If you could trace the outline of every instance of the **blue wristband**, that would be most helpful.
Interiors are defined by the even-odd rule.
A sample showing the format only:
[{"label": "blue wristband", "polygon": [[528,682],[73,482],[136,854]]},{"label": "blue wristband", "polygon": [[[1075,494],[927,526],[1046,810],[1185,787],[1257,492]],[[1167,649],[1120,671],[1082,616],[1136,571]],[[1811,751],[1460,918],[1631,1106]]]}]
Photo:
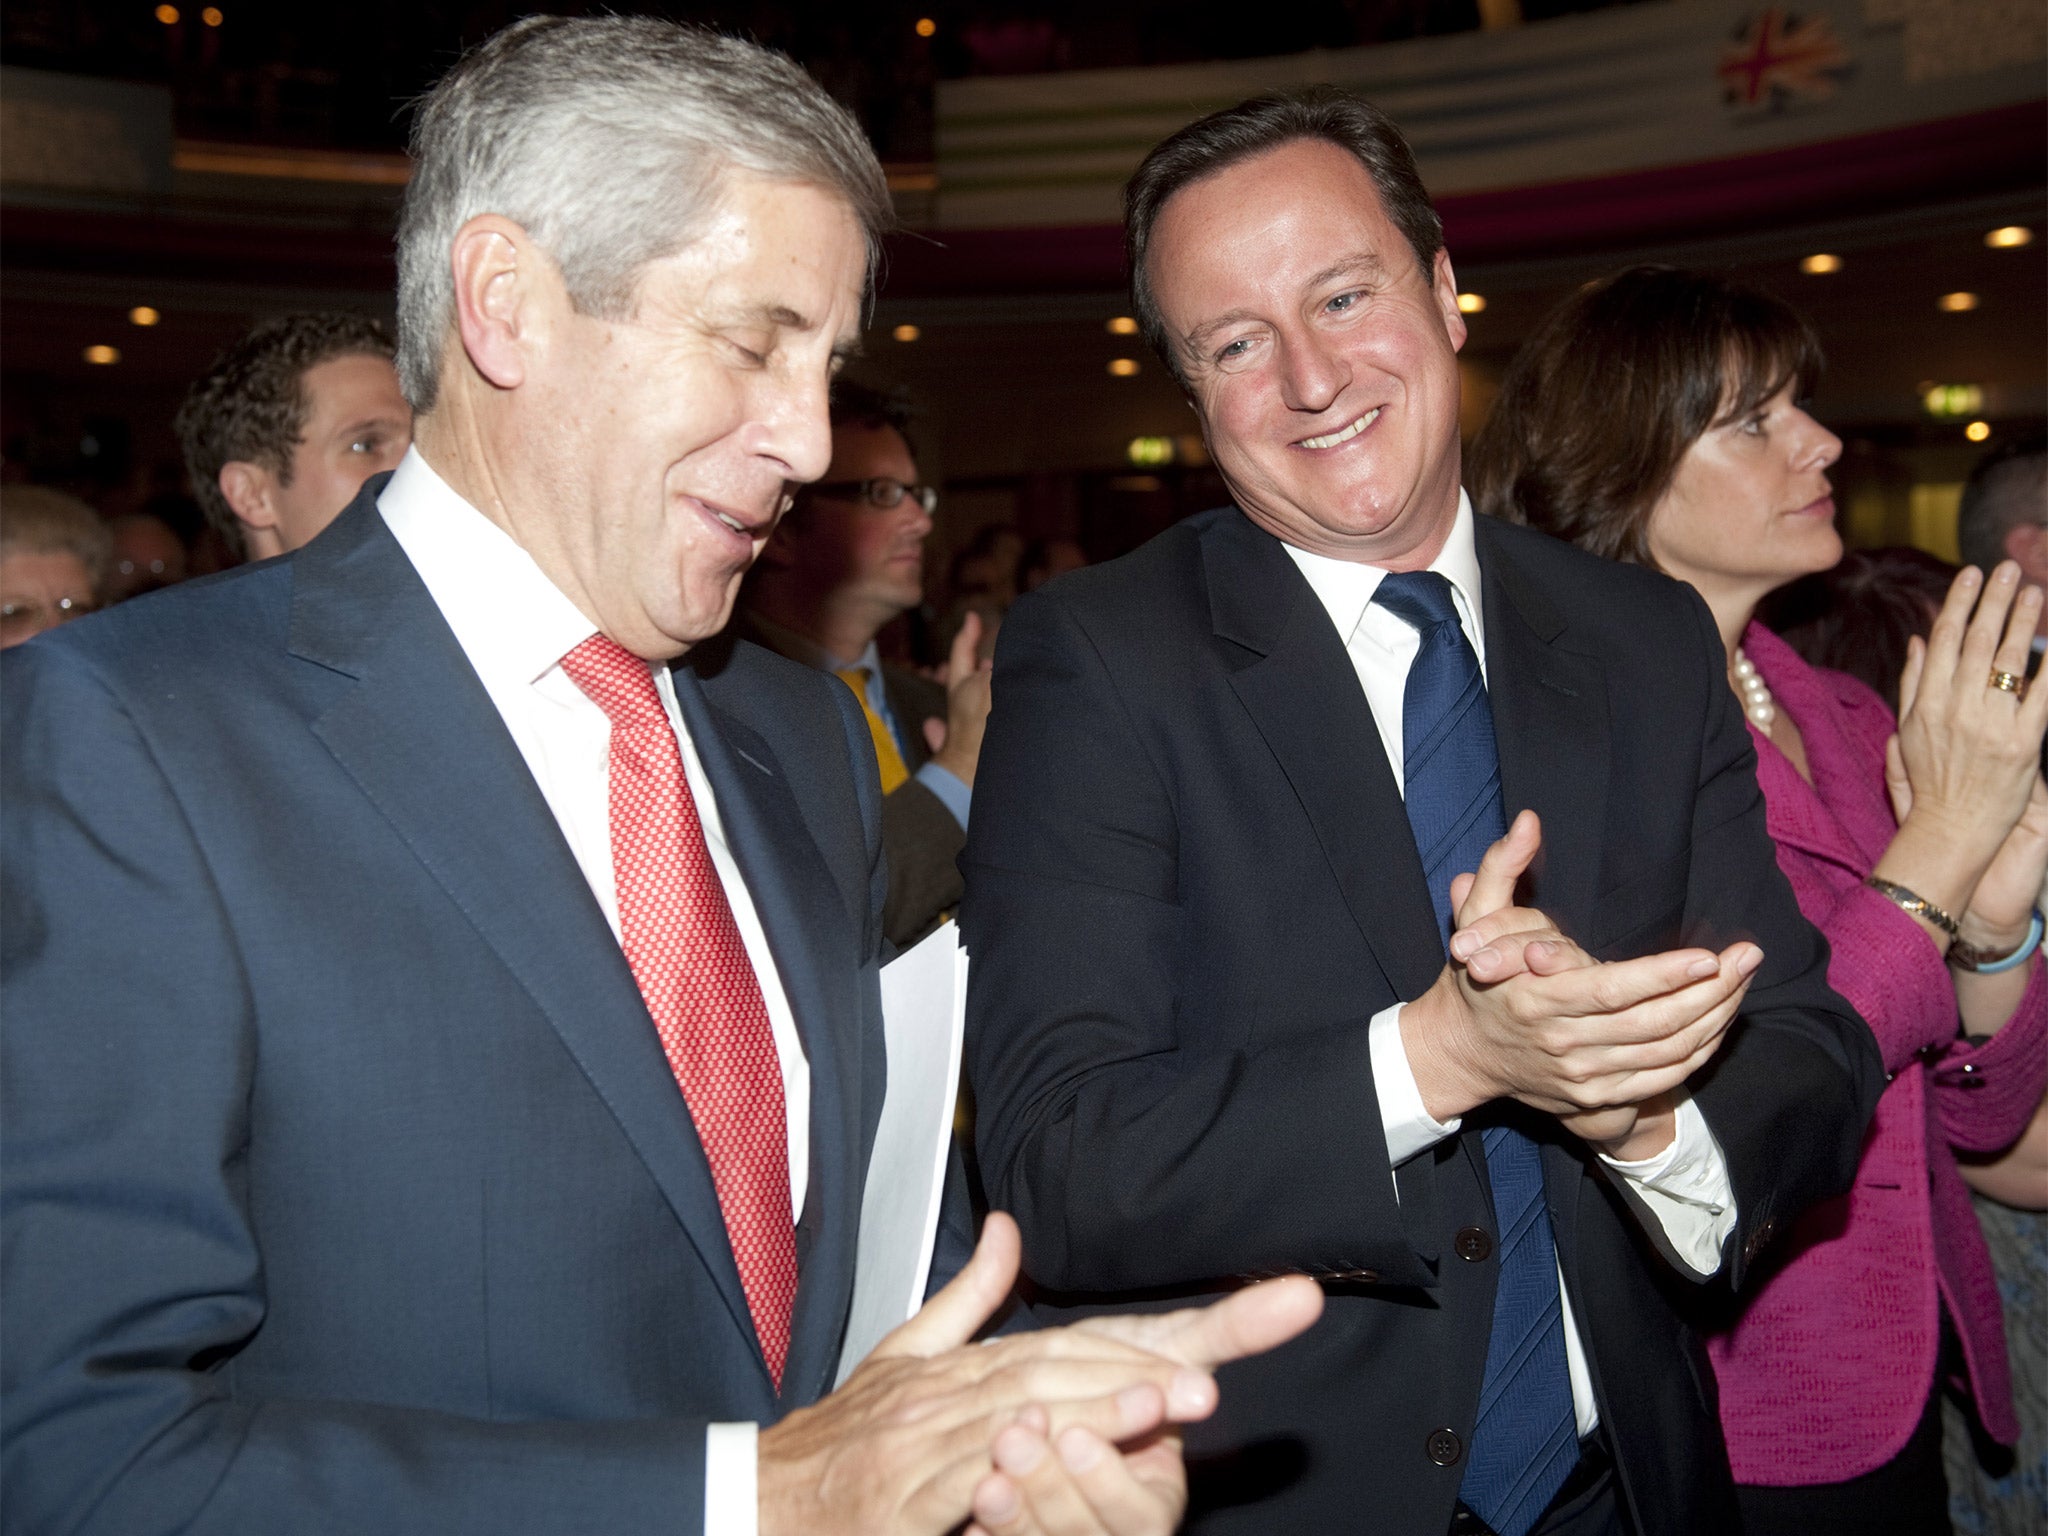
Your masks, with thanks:
[{"label": "blue wristband", "polygon": [[1982,951],[1961,942],[1952,947],[1949,956],[1950,963],[1962,970],[1976,974],[1989,975],[2010,971],[2024,964],[2041,944],[2044,936],[2044,921],[2042,912],[2037,908],[2032,911],[2029,930],[2024,940],[2010,953],[1995,959],[1985,958]]}]

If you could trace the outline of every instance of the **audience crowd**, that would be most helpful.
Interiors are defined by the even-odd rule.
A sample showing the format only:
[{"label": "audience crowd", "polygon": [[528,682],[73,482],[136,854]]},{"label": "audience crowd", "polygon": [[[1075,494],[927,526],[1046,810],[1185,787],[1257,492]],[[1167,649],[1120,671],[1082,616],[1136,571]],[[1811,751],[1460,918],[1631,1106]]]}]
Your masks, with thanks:
[{"label": "audience crowd", "polygon": [[[1783,302],[1706,273],[1640,265],[1585,286],[1535,328],[1473,442],[1458,443],[1454,256],[1394,124],[1352,95],[1320,88],[1228,108],[1155,148],[1127,192],[1135,312],[1194,408],[1233,499],[1115,562],[993,522],[931,569],[945,495],[922,475],[911,403],[827,372],[857,327],[888,193],[854,121],[784,57],[661,21],[517,22],[455,68],[422,108],[401,241],[400,333],[341,312],[267,319],[194,382],[175,420],[193,498],[243,568],[202,583],[171,525],[25,484],[0,487],[0,648],[5,766],[4,1522],[7,1529],[804,1531],[1609,1533],[2040,1532],[2048,1522],[2048,686],[2048,447],[2022,441],[1985,455],[1962,494],[1959,568],[1919,549],[1845,550],[1828,477],[1842,444],[1809,410],[1825,339]],[[962,1121],[927,1305],[834,1389],[865,1170],[885,1083],[878,968],[955,918],[973,960]],[[963,1349],[1019,1284],[1028,1303],[985,1349]],[[677,207],[627,193],[680,167]]]}]

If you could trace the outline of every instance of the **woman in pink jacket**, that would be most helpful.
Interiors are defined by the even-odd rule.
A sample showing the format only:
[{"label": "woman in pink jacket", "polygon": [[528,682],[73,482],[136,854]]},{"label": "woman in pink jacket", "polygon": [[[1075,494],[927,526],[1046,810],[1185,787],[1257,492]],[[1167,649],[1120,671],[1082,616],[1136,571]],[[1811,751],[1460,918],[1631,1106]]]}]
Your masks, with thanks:
[{"label": "woman in pink jacket", "polygon": [[2036,900],[2048,862],[2048,791],[2039,774],[2048,685],[2026,695],[2027,650],[2043,597],[2012,566],[1960,575],[1926,644],[1912,643],[1897,723],[1883,701],[1848,675],[1812,668],[1752,617],[1767,592],[1841,558],[1827,473],[1841,446],[1799,403],[1819,373],[1819,348],[1806,322],[1774,299],[1702,274],[1640,267],[1582,290],[1543,322],[1510,368],[1467,475],[1478,508],[1543,528],[1601,554],[1657,567],[1698,589],[1728,646],[1730,683],[1748,713],[1769,827],[1802,909],[1832,943],[1831,982],[1870,1022],[1891,1073],[1852,1192],[1810,1213],[1783,1240],[1729,1328],[1710,1341],[1729,1451],[1750,1533],[1947,1531],[1938,1396],[1946,1378],[1968,1392],[1987,1432],[2009,1444],[2015,1433],[1998,1293],[1954,1154],[1998,1150],[2023,1130],[2048,1078],[2048,997]]}]

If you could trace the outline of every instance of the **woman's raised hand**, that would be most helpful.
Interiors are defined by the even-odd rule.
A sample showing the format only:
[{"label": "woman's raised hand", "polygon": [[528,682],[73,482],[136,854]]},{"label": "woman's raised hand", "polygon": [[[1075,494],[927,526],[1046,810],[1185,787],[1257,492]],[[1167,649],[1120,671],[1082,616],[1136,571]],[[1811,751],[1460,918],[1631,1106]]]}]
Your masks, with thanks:
[{"label": "woman's raised hand", "polygon": [[[1972,566],[1958,575],[1926,641],[1912,640],[1902,676],[1899,734],[1888,752],[1888,783],[1903,830],[1909,821],[1942,837],[1971,872],[1964,886],[1970,894],[1995,861],[2004,876],[2019,877],[2038,837],[2024,830],[2009,860],[2002,851],[2023,820],[2040,782],[2040,757],[2044,730],[2048,730],[2048,686],[2028,694],[2022,681],[2043,600],[2040,588],[2020,586],[2018,565],[2003,561],[1987,580]],[[2041,870],[2037,866],[2023,915],[2038,892]],[[2048,841],[2039,852],[2048,860]]]}]

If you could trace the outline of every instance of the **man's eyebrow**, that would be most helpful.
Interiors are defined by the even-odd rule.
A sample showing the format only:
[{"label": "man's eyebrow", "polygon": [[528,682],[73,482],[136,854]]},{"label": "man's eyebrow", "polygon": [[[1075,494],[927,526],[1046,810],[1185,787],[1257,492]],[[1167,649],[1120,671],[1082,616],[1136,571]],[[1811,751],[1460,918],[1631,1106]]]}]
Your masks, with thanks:
[{"label": "man's eyebrow", "polygon": [[[1311,290],[1348,275],[1378,277],[1384,273],[1385,265],[1378,255],[1369,249],[1346,255],[1310,277],[1303,286]],[[1192,351],[1201,349],[1213,334],[1236,323],[1257,317],[1255,312],[1240,307],[1215,317],[1189,331],[1182,339],[1183,346]]]}]

